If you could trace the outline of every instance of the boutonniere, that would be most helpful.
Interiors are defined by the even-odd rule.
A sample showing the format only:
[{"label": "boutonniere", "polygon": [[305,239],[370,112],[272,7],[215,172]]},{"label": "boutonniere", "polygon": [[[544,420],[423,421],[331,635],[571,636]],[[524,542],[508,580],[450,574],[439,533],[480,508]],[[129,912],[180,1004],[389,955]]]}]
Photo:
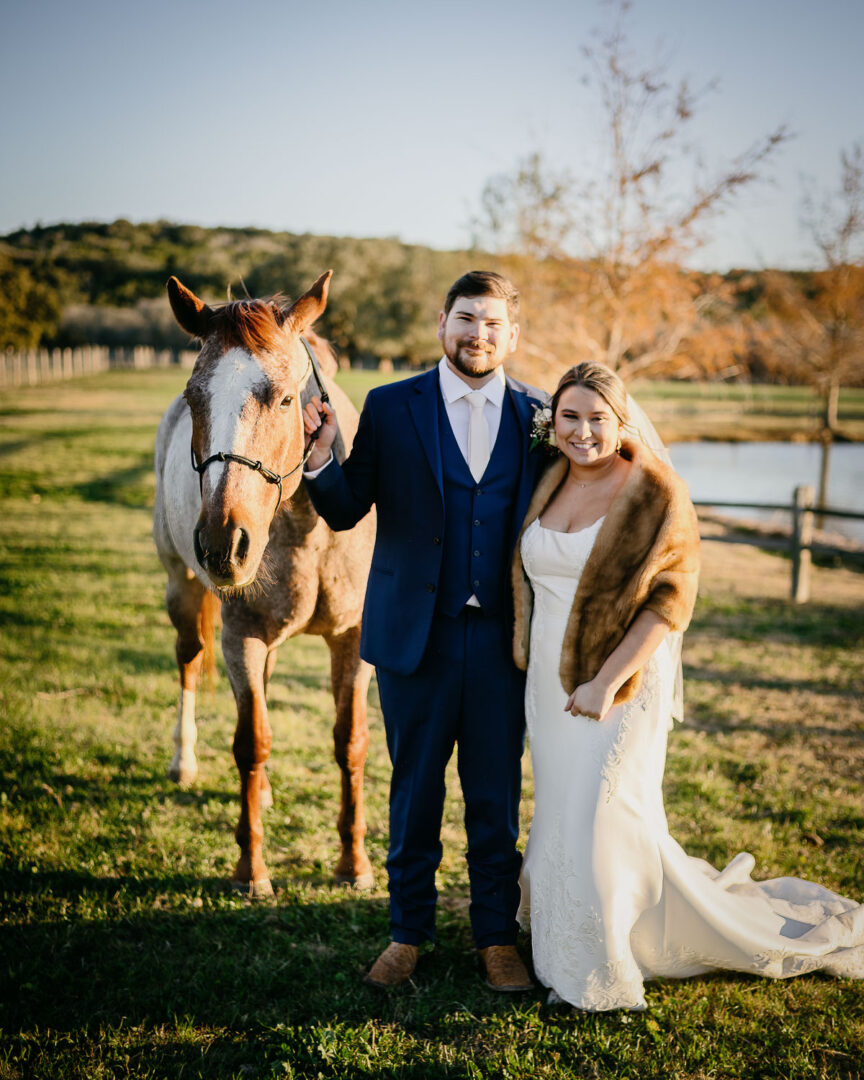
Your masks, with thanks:
[{"label": "boutonniere", "polygon": [[549,454],[554,455],[558,454],[556,436],[554,430],[551,407],[534,406],[534,414],[531,422],[529,450],[533,451],[539,447]]}]

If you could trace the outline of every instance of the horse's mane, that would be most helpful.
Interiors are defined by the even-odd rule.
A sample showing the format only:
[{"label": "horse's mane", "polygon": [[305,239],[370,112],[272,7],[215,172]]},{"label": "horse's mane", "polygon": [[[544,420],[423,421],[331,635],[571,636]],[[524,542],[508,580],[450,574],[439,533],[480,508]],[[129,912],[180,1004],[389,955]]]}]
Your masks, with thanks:
[{"label": "horse's mane", "polygon": [[213,310],[213,330],[219,335],[225,348],[234,347],[243,347],[255,353],[277,351],[284,346],[283,326],[284,320],[283,297],[277,295],[269,299],[256,299],[231,301]]},{"label": "horse's mane", "polygon": [[[242,347],[254,353],[277,352],[284,347],[283,325],[290,303],[284,295],[277,294],[267,299],[250,299],[231,301],[213,310],[213,328],[219,335],[225,348]],[[334,375],[338,367],[335,355],[329,342],[312,331],[307,331],[304,335],[312,346],[323,372],[328,375]]]}]

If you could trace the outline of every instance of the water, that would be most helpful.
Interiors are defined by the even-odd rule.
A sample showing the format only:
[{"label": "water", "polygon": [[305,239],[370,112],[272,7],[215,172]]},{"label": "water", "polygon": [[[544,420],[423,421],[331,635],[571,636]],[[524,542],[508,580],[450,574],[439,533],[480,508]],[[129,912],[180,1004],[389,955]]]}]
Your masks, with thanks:
[{"label": "water", "polygon": [[[695,442],[671,444],[669,448],[675,468],[688,483],[692,500],[706,502],[712,500],[791,504],[795,487],[808,484],[818,493],[822,446],[810,443],[740,443]],[[836,444],[831,447],[826,504],[831,508],[864,512],[864,444]],[[829,518],[824,521],[825,529],[864,543],[864,521]],[[746,510],[740,516],[789,527],[790,515],[779,512]],[[734,515],[735,510],[723,511]]]}]

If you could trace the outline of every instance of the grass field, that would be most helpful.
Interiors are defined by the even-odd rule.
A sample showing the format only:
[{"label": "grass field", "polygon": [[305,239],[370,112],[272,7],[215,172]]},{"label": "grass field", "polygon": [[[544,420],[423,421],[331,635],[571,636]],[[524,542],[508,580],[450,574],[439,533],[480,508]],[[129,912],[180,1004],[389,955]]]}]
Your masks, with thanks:
[{"label": "grass field", "polygon": [[[646,1014],[579,1015],[546,1006],[540,994],[504,1001],[482,987],[471,951],[458,783],[450,778],[441,880],[440,944],[422,960],[415,987],[386,996],[362,985],[361,974],[387,939],[385,861],[388,766],[374,685],[370,696],[372,740],[367,777],[370,854],[378,876],[374,892],[359,894],[332,886],[338,778],[329,741],[331,718],[326,648],[313,638],[286,644],[271,685],[274,808],[265,817],[266,854],[277,889],[276,901],[251,905],[225,888],[235,860],[237,782],[230,751],[235,709],[224,673],[199,702],[200,781],[184,792],[166,780],[175,707],[174,638],[162,605],[163,576],[150,539],[152,441],[157,418],[183,381],[178,371],[127,372],[0,395],[0,1080],[137,1077],[588,1078],[735,1078],[858,1078],[864,1075],[864,984],[811,976],[777,984],[735,974],[649,984]],[[756,854],[756,876],[802,875],[864,900],[864,672],[864,574],[816,567],[810,606],[787,605],[788,563],[762,552],[707,543],[701,599],[685,649],[688,721],[671,735],[666,790],[671,830],[689,852],[722,864],[743,848]],[[370,377],[348,373],[348,392],[361,399]],[[524,825],[530,820],[532,784],[526,758]]]}]

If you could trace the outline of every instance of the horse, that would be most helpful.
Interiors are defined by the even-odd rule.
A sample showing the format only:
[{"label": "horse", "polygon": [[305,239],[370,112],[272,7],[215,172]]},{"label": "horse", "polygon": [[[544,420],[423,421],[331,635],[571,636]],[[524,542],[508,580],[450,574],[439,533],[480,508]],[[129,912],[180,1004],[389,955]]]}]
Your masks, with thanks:
[{"label": "horse", "polygon": [[166,285],[177,323],[202,345],[184,392],[172,403],[159,424],[155,448],[156,494],[153,533],[157,552],[167,573],[166,608],[175,629],[180,690],[170,778],[187,786],[197,777],[195,697],[208,642],[221,608],[222,652],[238,710],[233,752],[240,779],[241,809],[235,837],[241,852],[232,877],[232,886],[254,898],[273,895],[264,855],[261,811],[273,803],[265,768],[272,742],[265,691],[281,642],[299,633],[321,635],[329,646],[335,711],[334,750],[341,773],[341,805],[337,821],[342,850],[335,871],[336,880],[362,889],[372,886],[372,868],[364,844],[363,772],[369,741],[365,702],[372,669],[359,656],[360,622],[375,533],[374,513],[347,532],[332,532],[314,510],[300,478],[312,443],[306,446],[301,409],[313,395],[328,396],[341,429],[337,456],[343,459],[357,429],[358,415],[345,394],[330,379],[337,365],[328,344],[308,329],[325,310],[331,271],[326,272],[292,305],[279,299],[234,301],[211,308],[173,276]]}]

